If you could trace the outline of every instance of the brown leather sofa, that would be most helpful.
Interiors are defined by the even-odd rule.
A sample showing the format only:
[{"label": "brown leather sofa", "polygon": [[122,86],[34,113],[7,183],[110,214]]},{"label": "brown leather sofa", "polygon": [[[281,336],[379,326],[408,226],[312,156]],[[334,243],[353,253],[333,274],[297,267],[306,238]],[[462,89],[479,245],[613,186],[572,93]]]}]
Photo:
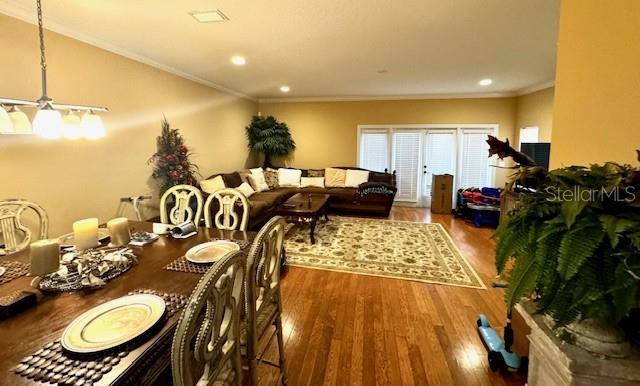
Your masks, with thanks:
[{"label": "brown leather sofa", "polygon": [[[397,190],[395,173],[383,173],[370,171],[368,182],[361,184],[358,188],[346,187],[306,187],[302,188],[286,187],[276,187],[267,191],[257,192],[248,198],[250,204],[249,229],[253,230],[257,229],[276,214],[277,207],[298,192],[329,194],[329,212],[369,216],[388,217]],[[244,178],[248,171],[213,174],[208,179],[221,175],[226,186],[235,188],[244,182]],[[309,170],[302,169],[302,177],[309,176]],[[211,209],[214,214],[218,208],[213,204]],[[339,167],[343,169],[351,169],[366,170],[351,167]],[[325,170],[314,170],[316,176]]]}]

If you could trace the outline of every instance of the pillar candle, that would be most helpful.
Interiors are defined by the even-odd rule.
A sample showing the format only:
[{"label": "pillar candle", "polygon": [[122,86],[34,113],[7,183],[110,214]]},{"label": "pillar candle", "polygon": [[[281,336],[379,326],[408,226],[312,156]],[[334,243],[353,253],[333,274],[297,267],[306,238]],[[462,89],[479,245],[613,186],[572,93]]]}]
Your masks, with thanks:
[{"label": "pillar candle", "polygon": [[107,227],[109,231],[112,246],[121,246],[129,243],[131,237],[130,230],[127,218],[122,217],[113,219],[107,222]]},{"label": "pillar candle", "polygon": [[83,250],[96,247],[99,245],[98,238],[98,218],[90,218],[88,219],[80,220],[73,223],[73,229],[75,245],[78,250]]},{"label": "pillar candle", "polygon": [[30,273],[36,276],[43,276],[49,273],[57,271],[59,267],[59,243],[55,240],[46,239],[33,242],[30,246],[30,256],[31,258]]}]

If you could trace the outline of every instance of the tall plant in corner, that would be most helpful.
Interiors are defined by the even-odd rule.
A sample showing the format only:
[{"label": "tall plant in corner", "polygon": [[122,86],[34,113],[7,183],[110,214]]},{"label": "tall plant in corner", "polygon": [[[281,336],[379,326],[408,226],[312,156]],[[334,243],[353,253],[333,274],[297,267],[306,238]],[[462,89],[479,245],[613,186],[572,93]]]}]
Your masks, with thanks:
[{"label": "tall plant in corner", "polygon": [[246,128],[246,133],[248,141],[248,146],[250,150],[263,154],[264,158],[263,167],[272,167],[272,158],[275,156],[285,156],[295,149],[296,145],[286,123],[277,121],[273,116],[263,117],[259,115],[252,117],[251,123]]},{"label": "tall plant in corner", "polygon": [[157,137],[157,150],[148,161],[153,167],[152,177],[156,180],[160,188],[160,195],[173,186],[181,184],[194,185],[196,182],[196,178],[198,167],[190,161],[191,154],[177,128],[172,128],[166,119],[167,118],[163,118],[161,135]]},{"label": "tall plant in corner", "polygon": [[537,166],[528,158],[494,137],[489,137],[490,155],[497,154],[500,158],[511,157],[519,164],[508,190],[519,184],[528,188],[521,189],[519,205],[499,227],[496,233],[497,240],[496,261],[497,270],[501,273],[506,269],[508,259],[514,258],[511,280],[506,291],[506,303],[509,310],[527,294],[535,291],[537,298],[536,304],[538,312],[549,315],[558,327],[586,319],[600,326],[615,326],[634,308],[639,307],[640,261],[640,172],[637,167],[609,162],[588,167],[574,166],[547,171]]}]

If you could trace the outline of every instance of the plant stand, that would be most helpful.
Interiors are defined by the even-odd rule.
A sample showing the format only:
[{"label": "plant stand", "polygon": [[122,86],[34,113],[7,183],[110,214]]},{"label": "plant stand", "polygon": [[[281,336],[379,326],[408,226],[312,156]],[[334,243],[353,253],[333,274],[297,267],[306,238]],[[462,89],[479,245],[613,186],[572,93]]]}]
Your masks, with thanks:
[{"label": "plant stand", "polygon": [[525,321],[532,331],[528,337],[530,343],[529,352],[528,386],[535,386],[561,385],[590,386],[602,385],[615,386],[640,385],[640,354],[636,349],[626,358],[602,358],[588,352],[574,345],[562,341],[548,326],[545,322],[543,316],[534,314],[534,306],[530,303],[515,305],[515,310]]}]

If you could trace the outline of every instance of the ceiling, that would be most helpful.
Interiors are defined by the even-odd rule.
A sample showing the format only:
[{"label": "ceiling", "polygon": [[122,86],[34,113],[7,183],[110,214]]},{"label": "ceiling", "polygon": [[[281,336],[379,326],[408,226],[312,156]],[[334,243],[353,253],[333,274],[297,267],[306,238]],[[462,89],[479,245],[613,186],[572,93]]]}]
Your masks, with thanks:
[{"label": "ceiling", "polygon": [[[346,99],[353,98],[503,95],[550,83],[554,80],[559,0],[325,0],[321,1],[297,0],[243,1],[239,0],[113,0],[107,1],[57,0],[43,2],[45,27],[56,31],[195,80],[257,99],[288,98]],[[0,0],[0,12],[33,22],[35,15],[35,0]],[[197,23],[188,12],[220,9],[230,20],[219,23]],[[233,55],[245,55],[248,64],[239,68],[229,61]],[[478,80],[492,78],[493,84],[486,87],[478,86]],[[288,94],[281,93],[279,87],[286,84],[292,88]]]}]

